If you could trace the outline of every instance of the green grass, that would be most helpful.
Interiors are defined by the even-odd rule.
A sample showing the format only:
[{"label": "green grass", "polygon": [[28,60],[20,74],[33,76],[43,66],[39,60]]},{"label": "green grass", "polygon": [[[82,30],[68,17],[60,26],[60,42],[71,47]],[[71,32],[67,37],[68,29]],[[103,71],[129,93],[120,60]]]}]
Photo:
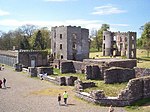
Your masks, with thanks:
[{"label": "green grass", "polygon": [[104,91],[106,96],[117,96],[123,88],[124,90],[127,84],[127,81],[126,83],[122,83],[110,84],[105,84],[104,81],[93,80],[91,81],[95,82],[97,87],[94,87],[85,89],[86,92],[89,92],[93,90],[103,90]]},{"label": "green grass", "polygon": [[144,98],[146,99],[139,100],[131,105],[132,106],[126,106],[125,109],[129,112],[150,112],[150,98]]},{"label": "green grass", "polygon": [[79,78],[80,80],[85,81],[86,79],[85,78],[85,74],[73,73],[71,73],[61,74],[59,69],[54,68],[54,75],[50,75],[53,77],[60,76],[75,76]]},{"label": "green grass", "polygon": [[59,70],[60,69],[55,69],[54,67],[54,75],[50,75],[54,77],[59,76],[76,76],[77,77],[84,82],[91,82],[91,81],[96,83],[96,86],[98,87],[94,87],[86,89],[83,91],[89,92],[93,90],[104,90],[105,94],[105,95],[110,96],[117,96],[120,91],[126,87],[127,83],[122,83],[118,84],[120,83],[114,84],[105,84],[104,81],[98,80],[86,80],[85,78],[85,74],[70,73],[65,74],[61,74]]},{"label": "green grass", "polygon": [[[150,57],[147,57],[147,51],[143,49],[137,49],[137,61],[138,59],[137,67],[144,68],[150,68]],[[102,52],[90,52],[89,58],[90,57],[91,58],[95,57],[96,59],[101,58],[111,58],[108,56],[102,56]],[[122,58],[124,57],[119,57]]]},{"label": "green grass", "polygon": [[147,57],[147,51],[142,49],[138,49],[137,52],[137,58],[138,60],[137,67],[144,68],[150,68],[150,57]]}]

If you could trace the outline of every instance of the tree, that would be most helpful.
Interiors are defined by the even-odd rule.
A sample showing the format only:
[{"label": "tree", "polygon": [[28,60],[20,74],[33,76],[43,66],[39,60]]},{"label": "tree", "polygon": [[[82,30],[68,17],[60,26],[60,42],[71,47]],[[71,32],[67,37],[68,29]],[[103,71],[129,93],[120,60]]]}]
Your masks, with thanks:
[{"label": "tree", "polygon": [[149,58],[150,48],[150,22],[146,23],[143,27],[142,25],[143,28],[143,31],[141,36],[142,42],[143,49],[144,47],[147,51],[147,55]]},{"label": "tree", "polygon": [[27,50],[29,50],[30,49],[30,45],[28,41],[26,36],[25,35],[20,43],[20,49]]},{"label": "tree", "polygon": [[44,50],[46,48],[44,44],[44,41],[42,37],[41,31],[39,30],[36,35],[36,37],[33,45],[33,49],[38,50]]},{"label": "tree", "polygon": [[37,28],[35,25],[27,24],[25,25],[24,25],[18,28],[20,29],[17,29],[21,31],[19,32],[21,32],[28,38],[30,38],[33,34],[34,32]]},{"label": "tree", "polygon": [[98,50],[99,52],[102,48],[103,36],[103,31],[106,31],[111,27],[107,24],[102,24],[101,28],[99,29],[96,35],[95,41],[96,45],[96,47]]}]

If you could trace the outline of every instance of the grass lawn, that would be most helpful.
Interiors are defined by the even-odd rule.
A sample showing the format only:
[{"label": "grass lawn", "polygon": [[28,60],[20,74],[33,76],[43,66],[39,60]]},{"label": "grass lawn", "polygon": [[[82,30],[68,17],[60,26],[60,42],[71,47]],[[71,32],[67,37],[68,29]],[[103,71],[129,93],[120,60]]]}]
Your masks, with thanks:
[{"label": "grass lawn", "polygon": [[59,76],[76,76],[77,77],[84,82],[91,82],[91,81],[96,83],[96,86],[98,87],[94,87],[86,89],[83,91],[89,92],[93,90],[104,90],[105,94],[105,95],[110,96],[117,96],[120,91],[126,87],[127,83],[123,83],[119,84],[120,83],[116,84],[104,84],[104,81],[100,80],[102,81],[98,80],[86,80],[85,78],[85,74],[76,74],[78,73],[74,74],[73,73],[61,74],[59,70],[60,69],[55,69],[54,67],[54,75],[50,75],[54,77]]},{"label": "grass lawn", "polygon": [[116,97],[120,92],[123,88],[124,90],[127,84],[127,81],[126,83],[122,83],[118,84],[120,83],[114,84],[105,84],[104,81],[93,80],[91,80],[95,82],[97,87],[88,88],[83,91],[88,92],[89,92],[93,90],[103,90],[106,96],[112,96]]},{"label": "grass lawn", "polygon": [[[85,81],[91,81],[95,82],[97,87],[90,88],[83,90],[87,92],[88,92],[92,90],[104,90],[106,96],[117,96],[120,92],[123,88],[124,90],[127,84],[127,81],[126,83],[116,84],[104,84],[104,81],[94,80],[85,80],[85,75],[83,74],[75,74],[71,73],[67,74],[61,74],[59,70],[58,69],[54,69],[54,74],[56,74],[52,76],[56,77],[54,76],[77,76],[80,80]],[[131,112],[150,112],[150,99],[143,99],[145,100],[141,100],[131,106],[129,106],[125,107],[126,111]],[[137,50],[137,61],[138,59],[137,67],[146,68],[150,68],[150,57],[147,57],[147,53],[146,50]],[[105,57],[102,56],[102,52],[91,52],[90,54],[90,58],[94,58],[93,57],[97,59],[100,58],[110,58],[109,56]],[[120,58],[122,58],[121,56]]]},{"label": "grass lawn", "polygon": [[[138,50],[140,49],[137,49],[137,61],[138,59],[137,67],[144,68],[150,68],[150,57],[147,57],[147,51],[142,49]],[[96,59],[101,58],[111,58],[108,56],[102,56],[102,52],[91,52],[89,56],[91,58],[95,57]],[[121,56],[120,58],[122,58]]]}]

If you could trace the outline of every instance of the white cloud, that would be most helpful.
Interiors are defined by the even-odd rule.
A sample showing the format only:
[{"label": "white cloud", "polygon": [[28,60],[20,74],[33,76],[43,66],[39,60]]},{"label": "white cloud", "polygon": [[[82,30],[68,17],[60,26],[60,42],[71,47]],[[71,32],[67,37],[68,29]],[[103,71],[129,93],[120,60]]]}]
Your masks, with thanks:
[{"label": "white cloud", "polygon": [[3,26],[12,26],[17,27],[18,25],[18,27],[23,25],[26,24],[31,24],[39,26],[43,27],[41,26],[50,26],[48,27],[55,26],[59,26],[63,25],[67,26],[68,25],[77,26],[81,26],[87,28],[93,27],[91,28],[100,27],[102,22],[103,21],[97,20],[91,20],[77,19],[73,20],[57,21],[20,21],[12,19],[9,19],[5,20],[0,20],[0,25]]},{"label": "white cloud", "polygon": [[94,12],[91,13],[94,15],[107,15],[114,14],[125,13],[126,11],[127,10],[122,10],[118,8],[111,5],[106,5],[102,6],[96,7],[94,9]]},{"label": "white cloud", "polygon": [[[9,27],[9,28],[13,28],[13,30],[18,27],[26,24],[31,24],[41,27],[46,27],[51,28],[51,27],[64,25],[65,26],[71,25],[72,26],[80,26],[84,28],[86,28],[90,30],[90,32],[89,30],[90,34],[93,29],[98,30],[104,22],[105,23],[107,22],[99,20],[93,20],[77,19],[73,20],[57,21],[21,21],[10,19],[6,20],[0,20],[0,26]],[[110,30],[112,31],[116,31],[121,30],[117,28],[121,27],[126,27],[130,25],[126,24],[113,24],[109,23],[111,24],[108,23],[110,26]]]},{"label": "white cloud", "polygon": [[6,11],[4,11],[0,9],[0,16],[3,16],[11,14],[10,13]]}]

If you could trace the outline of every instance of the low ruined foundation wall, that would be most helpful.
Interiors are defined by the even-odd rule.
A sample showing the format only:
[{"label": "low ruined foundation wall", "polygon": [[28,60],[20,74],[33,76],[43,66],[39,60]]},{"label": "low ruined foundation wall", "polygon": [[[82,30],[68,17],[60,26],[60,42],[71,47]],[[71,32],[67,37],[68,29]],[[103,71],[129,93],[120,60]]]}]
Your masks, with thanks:
[{"label": "low ruined foundation wall", "polygon": [[53,73],[53,67],[37,67],[37,73],[40,74],[44,73],[42,74],[47,73],[47,75],[52,75]]},{"label": "low ruined foundation wall", "polygon": [[115,67],[111,67],[113,68],[106,69],[104,73],[104,82],[108,84],[115,83],[120,83],[129,81],[131,79],[135,78],[135,73],[134,69],[125,68]]},{"label": "low ruined foundation wall", "polygon": [[108,63],[109,67],[117,67],[128,68],[132,69],[137,66],[137,62],[136,59],[127,59],[129,60],[116,61],[112,61]]},{"label": "low ruined foundation wall", "polygon": [[85,63],[78,61],[66,60],[62,60],[59,62],[60,61],[56,61],[60,63],[60,69],[61,73],[84,73],[85,72],[84,68],[85,70]]},{"label": "low ruined foundation wall", "polygon": [[[145,98],[150,98],[150,76],[146,76],[148,77],[144,77],[132,79],[129,81],[125,89],[120,92],[117,97],[113,97],[105,96],[104,92],[101,90],[97,90],[89,92],[91,93],[82,92],[76,88],[77,92],[76,90],[76,96],[87,101],[98,104],[102,105],[106,105],[121,106],[126,106],[130,105],[138,100]],[[75,85],[75,87],[79,87],[77,86]]]},{"label": "low ruined foundation wall", "polygon": [[56,84],[62,86],[74,86],[75,79],[76,81],[78,78],[73,76],[65,77],[60,76],[62,77],[56,77],[56,78],[49,76],[43,76],[43,79]]}]

